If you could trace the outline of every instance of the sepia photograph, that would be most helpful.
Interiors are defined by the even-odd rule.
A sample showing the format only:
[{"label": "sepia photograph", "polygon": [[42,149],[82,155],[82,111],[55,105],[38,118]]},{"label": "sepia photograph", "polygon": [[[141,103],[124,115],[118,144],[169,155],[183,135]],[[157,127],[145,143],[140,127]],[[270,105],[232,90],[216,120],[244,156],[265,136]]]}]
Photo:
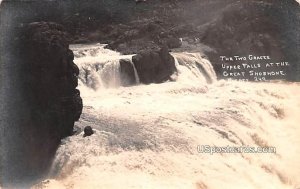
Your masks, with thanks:
[{"label": "sepia photograph", "polygon": [[300,189],[300,0],[0,0],[0,189]]}]

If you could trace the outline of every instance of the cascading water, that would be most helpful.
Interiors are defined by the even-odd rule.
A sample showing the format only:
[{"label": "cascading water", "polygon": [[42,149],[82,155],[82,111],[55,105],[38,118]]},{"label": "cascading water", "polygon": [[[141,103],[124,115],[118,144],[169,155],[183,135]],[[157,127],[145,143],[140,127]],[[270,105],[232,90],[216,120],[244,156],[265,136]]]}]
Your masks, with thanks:
[{"label": "cascading water", "polygon": [[[100,88],[116,88],[122,86],[121,78],[120,63],[121,59],[130,61],[131,65],[134,70],[134,76],[136,84],[139,84],[139,77],[136,69],[132,61],[132,55],[122,55],[119,53],[104,48],[104,45],[98,44],[92,45],[72,45],[71,48],[73,50],[75,58],[75,62],[78,66],[80,70],[79,80],[79,85],[83,86],[96,90]],[[174,56],[176,62],[176,66],[180,76],[178,79],[182,81],[185,80],[188,82],[192,80],[196,82],[205,83],[211,83],[216,80],[216,75],[211,64],[198,53],[173,53],[173,58]]]},{"label": "cascading water", "polygon": [[177,65],[176,64],[177,68],[180,72],[184,72],[186,73],[182,74],[180,79],[187,79],[188,83],[190,81],[205,83],[211,83],[215,81],[216,81],[216,74],[212,66],[209,61],[201,57],[202,56],[198,53],[173,53],[174,58],[175,57]]},{"label": "cascading water", "polygon": [[[295,189],[300,186],[300,146],[300,129],[298,125],[300,121],[300,85],[296,83],[255,83],[216,81],[215,73],[210,63],[199,54],[195,53],[173,53],[178,71],[175,82],[167,82],[159,84],[139,85],[128,87],[121,87],[118,83],[118,60],[125,57],[117,53],[103,48],[98,45],[90,45],[73,48],[76,57],[75,62],[80,68],[81,85],[79,86],[84,103],[84,109],[80,121],[75,125],[79,127],[92,126],[96,133],[89,137],[84,137],[82,132],[76,135],[66,138],[58,149],[49,175],[50,179],[40,183],[34,188],[102,188],[106,189],[115,188],[174,188],[217,189],[221,187],[225,189],[231,189],[250,188]],[[221,146],[248,146],[252,147],[267,146],[276,147],[276,153],[218,153],[212,154],[200,153],[197,147],[202,145]],[[112,65],[107,68],[109,77],[105,78],[105,64]],[[91,71],[85,72],[86,67]],[[130,60],[132,56],[125,56]]]},{"label": "cascading water", "polygon": [[121,54],[104,48],[104,45],[98,44],[92,45],[72,45],[71,47],[73,50],[75,58],[75,61],[78,66],[80,70],[79,80],[79,85],[83,85],[89,88],[96,90],[100,88],[116,88],[122,86],[120,67],[120,61],[121,59],[130,61],[135,73],[134,77],[137,85],[139,83],[139,79],[135,68],[131,60],[132,55],[121,55]]}]

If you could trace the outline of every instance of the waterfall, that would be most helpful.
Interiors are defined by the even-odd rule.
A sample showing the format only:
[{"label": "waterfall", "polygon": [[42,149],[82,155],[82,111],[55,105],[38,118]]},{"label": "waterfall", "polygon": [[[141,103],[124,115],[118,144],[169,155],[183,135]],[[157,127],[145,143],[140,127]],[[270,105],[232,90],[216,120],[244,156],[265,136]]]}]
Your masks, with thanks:
[{"label": "waterfall", "polygon": [[125,60],[129,60],[134,70],[134,77],[137,85],[139,81],[138,75],[131,60],[132,55],[122,55],[114,51],[104,48],[104,45],[100,44],[93,44],[91,45],[72,45],[69,47],[73,50],[75,58],[75,62],[79,68],[80,72],[79,76],[80,84],[92,89],[96,91],[97,90],[103,88],[116,88],[122,86],[122,75],[120,65],[120,61],[121,59]]},{"label": "waterfall", "polygon": [[210,62],[206,59],[201,57],[200,53],[174,53],[172,54],[175,58],[177,63],[178,70],[185,73],[186,74],[182,77],[185,77],[185,79],[189,78],[193,82],[197,81],[211,84],[212,83],[217,80],[216,74]]},{"label": "waterfall", "polygon": [[[73,50],[75,58],[75,62],[80,70],[79,80],[80,85],[96,91],[99,89],[108,88],[117,88],[123,86],[124,81],[124,77],[122,77],[123,71],[121,73],[120,60],[127,60],[130,64],[133,70],[133,75],[130,77],[133,77],[135,82],[134,84],[140,84],[138,72],[132,61],[132,55],[121,55],[120,53],[104,48],[104,45],[98,44],[93,44],[91,45],[72,45],[71,48]],[[178,72],[178,76],[175,80],[178,82],[199,83],[206,83],[210,84],[216,81],[216,75],[210,62],[206,59],[201,57],[200,53],[171,53],[175,60],[176,66]]]},{"label": "waterfall", "polygon": [[131,59],[130,62],[134,70],[134,75],[136,83],[139,84],[140,82],[138,74],[136,68],[133,63]]}]

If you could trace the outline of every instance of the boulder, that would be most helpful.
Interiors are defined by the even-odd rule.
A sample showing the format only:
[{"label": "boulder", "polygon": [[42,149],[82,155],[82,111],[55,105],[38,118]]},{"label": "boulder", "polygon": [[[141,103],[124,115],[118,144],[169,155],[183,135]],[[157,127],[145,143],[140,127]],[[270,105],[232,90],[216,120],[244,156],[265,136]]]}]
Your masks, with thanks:
[{"label": "boulder", "polygon": [[94,132],[91,126],[86,126],[84,129],[84,136],[83,134],[84,137],[88,136],[92,136],[90,135],[94,134]]},{"label": "boulder", "polygon": [[161,83],[170,79],[170,76],[175,72],[176,72],[175,60],[173,56],[169,53],[169,51],[167,47],[160,48],[162,49],[150,51],[152,50],[149,50],[145,51],[133,56],[132,60],[139,76],[140,82],[145,84],[156,83]]}]

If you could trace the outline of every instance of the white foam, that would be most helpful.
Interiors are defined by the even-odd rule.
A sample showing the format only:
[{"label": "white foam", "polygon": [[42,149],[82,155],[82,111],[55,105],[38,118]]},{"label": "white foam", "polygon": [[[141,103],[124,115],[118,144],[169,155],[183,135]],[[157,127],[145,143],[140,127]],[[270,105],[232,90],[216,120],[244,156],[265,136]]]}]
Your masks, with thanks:
[{"label": "white foam", "polygon": [[[44,188],[103,188],[107,189],[122,188],[180,188],[217,189],[221,187],[225,189],[238,189],[242,188],[255,189],[260,188],[285,189],[294,189],[300,186],[300,145],[300,129],[298,125],[300,121],[300,85],[295,83],[254,83],[215,81],[209,86],[205,81],[208,75],[214,81],[213,72],[209,72],[210,68],[208,64],[204,67],[207,73],[204,77],[201,72],[194,72],[193,65],[183,65],[177,64],[181,67],[177,82],[168,82],[160,84],[141,85],[130,87],[109,88],[104,90],[94,91],[83,85],[79,87],[83,94],[84,110],[80,120],[76,125],[82,128],[89,125],[95,130],[95,134],[89,137],[83,137],[83,133],[66,138],[58,150],[50,173],[51,179],[41,187]],[[217,154],[213,155],[198,153],[196,145],[236,146],[247,145],[251,146],[266,145],[276,147],[276,154]],[[174,55],[178,60],[190,55],[200,61],[206,62],[200,57],[184,53],[179,55]]]}]

